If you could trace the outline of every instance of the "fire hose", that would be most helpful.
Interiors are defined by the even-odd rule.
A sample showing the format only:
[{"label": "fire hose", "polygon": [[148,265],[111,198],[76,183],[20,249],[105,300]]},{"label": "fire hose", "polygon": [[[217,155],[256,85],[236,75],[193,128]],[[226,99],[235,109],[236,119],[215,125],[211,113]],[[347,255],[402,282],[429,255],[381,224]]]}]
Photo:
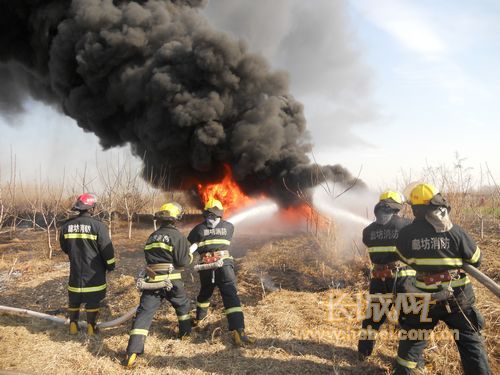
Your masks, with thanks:
[{"label": "fire hose", "polygon": [[[59,324],[68,325],[69,323],[69,319],[59,317],[26,309],[17,308],[6,306],[0,305],[0,313],[6,313],[14,315],[34,317],[36,318],[43,319]],[[112,320],[104,322],[98,322],[97,327],[101,329],[117,326],[127,321],[133,317],[136,311],[138,306],[135,306],[127,311],[126,313],[121,316]],[[82,328],[86,328],[86,322],[80,321],[78,325]]]},{"label": "fire hose", "polygon": [[469,264],[464,263],[461,268],[465,270],[469,275],[473,277],[479,282],[487,288],[498,298],[500,298],[500,286],[496,282],[480,271],[476,268]]},{"label": "fire hose", "polygon": [[[33,317],[50,321],[57,324],[68,325],[69,323],[69,319],[56,316],[27,309],[11,307],[2,305],[0,305],[0,313],[5,313],[13,315]],[[172,284],[169,279],[159,282],[152,283],[148,282],[144,279],[144,273],[141,273],[136,282],[137,289],[142,290],[152,290],[164,288],[168,290],[172,290]],[[126,312],[126,313],[116,318],[109,321],[97,323],[97,328],[102,329],[117,326],[131,319],[134,315],[138,307],[137,305]],[[87,323],[83,321],[79,321],[78,324],[80,328],[86,328]]]},{"label": "fire hose", "polygon": [[220,259],[215,262],[204,264],[198,264],[194,266],[194,270],[197,271],[207,270],[216,269],[221,267],[225,264],[224,263],[223,259]]}]

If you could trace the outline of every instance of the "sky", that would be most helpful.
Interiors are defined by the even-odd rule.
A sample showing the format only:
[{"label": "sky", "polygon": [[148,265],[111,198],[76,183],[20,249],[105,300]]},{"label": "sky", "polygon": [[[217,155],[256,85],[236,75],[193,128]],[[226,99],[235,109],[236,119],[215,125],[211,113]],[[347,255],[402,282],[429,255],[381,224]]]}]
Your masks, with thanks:
[{"label": "sky", "polygon": [[[250,50],[265,55],[273,68],[288,71],[293,95],[304,104],[310,137],[314,145],[312,159],[321,164],[340,164],[365,181],[374,191],[393,187],[402,180],[423,179],[422,170],[427,167],[454,166],[457,153],[470,172],[478,179],[489,169],[496,182],[500,183],[500,107],[497,102],[500,95],[500,2],[493,0],[468,1],[464,0],[349,0],[345,1],[317,0],[312,1],[292,0],[211,0],[203,11],[214,26],[246,41]],[[104,160],[111,161],[131,159],[128,147],[102,152],[94,134],[85,133],[70,119],[45,104],[30,100],[23,104],[25,110],[22,115],[8,118],[0,116],[0,181],[8,178],[11,155],[15,155],[17,167],[25,179],[41,177],[75,176],[74,170],[93,167]]]}]

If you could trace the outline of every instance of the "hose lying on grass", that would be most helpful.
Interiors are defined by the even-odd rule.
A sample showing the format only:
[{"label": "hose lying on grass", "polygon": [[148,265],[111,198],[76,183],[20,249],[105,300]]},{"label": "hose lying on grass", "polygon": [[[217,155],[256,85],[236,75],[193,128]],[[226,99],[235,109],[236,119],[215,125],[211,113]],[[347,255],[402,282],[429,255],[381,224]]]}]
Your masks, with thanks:
[{"label": "hose lying on grass", "polygon": [[[26,309],[17,308],[6,306],[0,305],[0,313],[5,313],[14,315],[25,316],[33,317],[43,319],[59,324],[68,325],[69,323],[69,319],[59,317]],[[135,306],[129,310],[123,315],[115,319],[109,321],[103,322],[98,322],[97,327],[101,329],[117,326],[125,322],[133,317],[136,311],[138,306]],[[85,328],[86,326],[86,322],[80,321],[79,324],[80,327]]]}]

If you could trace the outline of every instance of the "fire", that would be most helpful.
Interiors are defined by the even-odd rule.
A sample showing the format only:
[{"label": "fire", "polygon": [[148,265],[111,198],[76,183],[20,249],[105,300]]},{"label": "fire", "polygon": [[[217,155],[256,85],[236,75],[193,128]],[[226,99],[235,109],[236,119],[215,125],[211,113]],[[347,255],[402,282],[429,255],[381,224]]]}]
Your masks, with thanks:
[{"label": "fire", "polygon": [[305,220],[309,220],[313,214],[313,209],[305,204],[294,206],[282,209],[280,212],[281,217],[285,220],[291,222],[296,222]]},{"label": "fire", "polygon": [[[252,198],[246,195],[241,189],[237,183],[233,178],[233,174],[229,165],[224,165],[225,173],[224,177],[221,182],[206,185],[200,184],[197,185],[199,195],[204,205],[210,198],[218,199],[223,204],[226,218],[237,212],[266,198],[264,197]],[[309,227],[326,227],[328,223],[328,219],[318,213],[312,206],[305,204],[280,209],[279,216],[282,221],[295,224],[304,223]]]},{"label": "fire", "polygon": [[296,223],[305,222],[308,228],[314,228],[322,229],[327,228],[329,224],[329,220],[325,217],[317,212],[314,208],[306,204],[300,204],[302,205],[292,206],[281,210],[280,213],[281,218],[286,221],[292,223]]},{"label": "fire", "polygon": [[204,185],[198,184],[198,191],[203,203],[207,202],[210,198],[214,198],[220,201],[223,205],[226,214],[236,211],[253,203],[254,199],[251,198],[243,193],[241,189],[233,178],[231,169],[229,165],[224,165],[225,171],[225,175],[222,181],[218,183]]}]

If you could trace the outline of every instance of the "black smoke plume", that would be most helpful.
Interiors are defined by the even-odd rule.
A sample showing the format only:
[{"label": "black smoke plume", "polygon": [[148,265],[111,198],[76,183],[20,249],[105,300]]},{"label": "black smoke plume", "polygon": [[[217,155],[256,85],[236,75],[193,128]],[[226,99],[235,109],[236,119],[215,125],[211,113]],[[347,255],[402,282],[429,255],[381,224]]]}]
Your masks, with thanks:
[{"label": "black smoke plume", "polygon": [[287,75],[282,72],[272,72],[263,57],[247,52],[245,44],[213,29],[196,8],[203,5],[203,0],[137,1],[86,0],[1,0],[0,5],[0,110],[7,116],[22,110],[22,102],[27,95],[52,104],[74,119],[80,127],[95,134],[105,149],[130,143],[133,152],[144,161],[143,177],[164,188],[186,188],[198,181],[213,182],[221,178],[224,163],[231,166],[236,180],[247,194],[266,193],[283,202],[291,200],[290,190],[306,189],[324,178],[351,185],[355,179],[341,166],[314,167],[306,154],[312,149],[308,139],[302,105],[290,95]]}]

